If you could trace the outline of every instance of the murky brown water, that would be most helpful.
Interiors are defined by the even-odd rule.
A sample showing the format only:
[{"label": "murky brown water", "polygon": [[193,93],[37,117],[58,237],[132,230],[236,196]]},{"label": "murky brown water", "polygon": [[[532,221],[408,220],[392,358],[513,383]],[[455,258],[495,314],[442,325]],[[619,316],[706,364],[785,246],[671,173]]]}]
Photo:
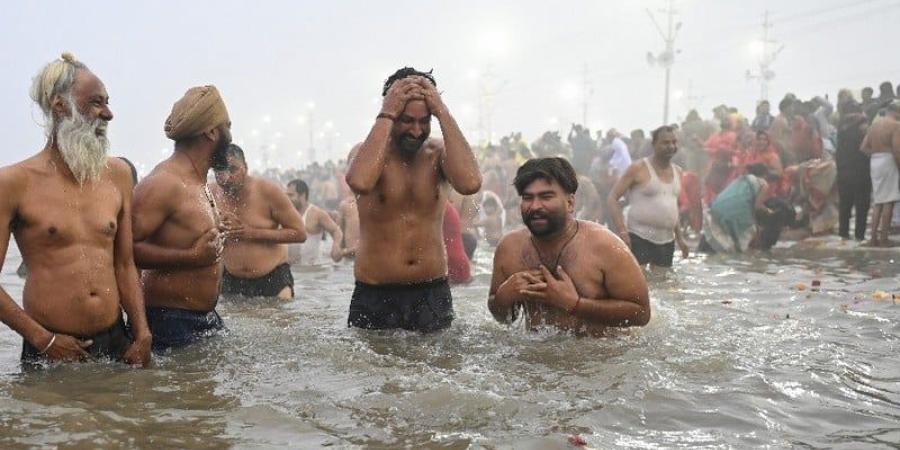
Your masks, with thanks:
[{"label": "murky brown water", "polygon": [[[434,335],[365,332],[346,328],[346,313],[353,280],[349,264],[295,272],[299,299],[287,303],[272,300],[224,301],[219,307],[230,333],[156,360],[152,368],[138,371],[107,362],[60,366],[24,374],[19,366],[20,337],[0,326],[0,448],[48,447],[87,448],[269,448],[567,448],[566,435],[582,433],[592,447],[792,447],[897,446],[900,440],[900,305],[872,299],[873,290],[900,291],[899,253],[777,250],[773,255],[754,258],[717,258],[684,260],[668,275],[651,274],[654,318],[646,328],[603,339],[576,338],[550,330],[534,333],[493,323],[485,306],[491,256],[480,252],[477,281],[454,290],[457,320],[449,331]],[[13,273],[20,259],[12,248],[0,280],[16,299],[21,298],[22,282]],[[793,284],[821,279],[821,292],[792,290]]]}]

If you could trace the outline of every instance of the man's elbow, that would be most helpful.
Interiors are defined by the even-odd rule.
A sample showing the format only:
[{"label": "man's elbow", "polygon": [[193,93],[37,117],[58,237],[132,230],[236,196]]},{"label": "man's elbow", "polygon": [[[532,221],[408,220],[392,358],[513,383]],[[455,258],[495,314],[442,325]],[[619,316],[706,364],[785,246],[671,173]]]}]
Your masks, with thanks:
[{"label": "man's elbow", "polygon": [[471,177],[458,184],[458,186],[454,186],[454,189],[459,193],[463,195],[472,195],[477,193],[480,191],[482,184],[482,180],[480,176]]},{"label": "man's elbow", "polygon": [[629,325],[634,326],[644,326],[648,324],[651,318],[651,310],[648,304],[647,306],[643,307],[632,323]]}]

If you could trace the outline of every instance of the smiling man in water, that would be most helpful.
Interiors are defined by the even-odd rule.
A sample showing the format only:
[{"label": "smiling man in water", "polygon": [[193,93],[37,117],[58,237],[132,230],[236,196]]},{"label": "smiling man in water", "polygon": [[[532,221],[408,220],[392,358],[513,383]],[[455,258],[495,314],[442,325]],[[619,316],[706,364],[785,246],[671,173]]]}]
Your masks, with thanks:
[{"label": "smiling man in water", "polygon": [[528,326],[552,325],[562,329],[598,335],[607,327],[643,326],[647,324],[651,316],[648,289],[643,273],[625,243],[600,224],[575,219],[575,196],[578,186],[576,172],[567,160],[555,157],[528,160],[517,172],[514,185],[521,198],[521,215],[526,228],[511,232],[502,238],[495,252],[488,306],[497,321],[509,323],[516,319],[519,309],[524,309]]},{"label": "smiling man in water", "polygon": [[[0,266],[7,250],[10,233],[14,234],[28,270],[21,309],[0,287],[0,320],[24,337],[22,360],[29,365],[40,360],[83,360],[93,357],[106,357],[145,366],[150,360],[151,335],[145,318],[144,305],[132,254],[131,203],[132,179],[129,167],[121,159],[108,157],[107,123],[113,118],[104,84],[82,63],[66,52],[61,59],[49,63],[34,79],[31,96],[44,114],[48,139],[44,148],[31,158],[0,170]],[[131,330],[127,330],[122,313],[124,307]]]},{"label": "smiling man in water", "polygon": [[[355,263],[356,287],[352,296],[348,321],[351,326],[373,329],[399,328],[428,332],[450,327],[453,317],[452,299],[447,279],[447,260],[442,233],[443,218],[449,186],[465,195],[475,194],[481,187],[481,176],[471,148],[442,100],[432,75],[404,67],[391,76],[384,85],[382,111],[378,114],[366,140],[352,150],[346,181],[357,196],[361,235]],[[429,138],[432,117],[438,118],[444,140]]]}]

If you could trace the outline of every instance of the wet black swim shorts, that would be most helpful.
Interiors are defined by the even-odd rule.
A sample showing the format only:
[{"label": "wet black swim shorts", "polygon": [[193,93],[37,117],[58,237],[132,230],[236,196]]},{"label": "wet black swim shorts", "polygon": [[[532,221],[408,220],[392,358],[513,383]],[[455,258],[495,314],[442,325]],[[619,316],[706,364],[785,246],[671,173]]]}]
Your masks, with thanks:
[{"label": "wet black swim shorts", "polygon": [[451,293],[447,277],[425,282],[406,284],[390,284],[374,285],[357,281],[352,296],[349,311],[348,326],[369,329],[401,329],[424,332],[433,332],[449,327],[454,317]]},{"label": "wet black swim shorts", "polygon": [[221,293],[229,295],[235,295],[239,294],[248,297],[275,297],[286,287],[291,288],[291,296],[294,297],[294,281],[289,264],[283,263],[264,276],[250,279],[237,277],[224,270],[221,288]]}]

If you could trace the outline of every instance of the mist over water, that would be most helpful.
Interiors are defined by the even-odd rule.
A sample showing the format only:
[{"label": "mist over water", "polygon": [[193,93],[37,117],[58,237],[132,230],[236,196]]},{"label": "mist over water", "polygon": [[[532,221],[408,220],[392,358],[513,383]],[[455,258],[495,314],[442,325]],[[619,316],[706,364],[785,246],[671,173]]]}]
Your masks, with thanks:
[{"label": "mist over water", "polygon": [[[298,299],[286,302],[266,299],[223,300],[218,308],[229,329],[228,333],[155,360],[151,369],[134,370],[112,363],[69,364],[24,374],[17,363],[22,340],[5,326],[0,334],[0,448],[39,446],[220,448],[224,447],[449,448],[568,448],[567,435],[581,433],[592,447],[716,446],[737,447],[845,446],[852,443],[895,445],[900,435],[897,351],[900,337],[894,302],[873,300],[874,290],[894,290],[900,281],[891,252],[776,251],[759,257],[695,258],[677,263],[674,272],[649,274],[654,317],[646,328],[619,332],[601,339],[578,338],[549,329],[530,333],[517,324],[509,328],[494,322],[485,306],[491,255],[479,248],[474,283],[453,289],[457,318],[450,330],[432,335],[347,329],[346,317],[353,281],[350,264],[294,269]],[[19,262],[13,249],[0,280],[16,299],[21,297],[22,281],[12,273]],[[795,284],[820,279],[821,291],[797,291]]]}]

